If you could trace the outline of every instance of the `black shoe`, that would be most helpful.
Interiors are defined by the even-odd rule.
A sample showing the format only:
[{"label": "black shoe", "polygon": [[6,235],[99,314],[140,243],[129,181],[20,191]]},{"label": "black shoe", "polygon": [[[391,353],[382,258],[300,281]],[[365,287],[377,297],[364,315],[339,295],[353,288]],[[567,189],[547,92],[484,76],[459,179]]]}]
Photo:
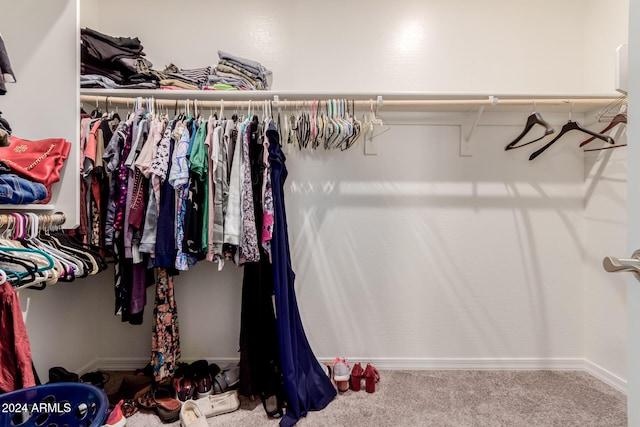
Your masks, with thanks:
[{"label": "black shoe", "polygon": [[79,382],[79,378],[78,374],[67,371],[64,367],[54,367],[49,369],[49,383],[70,382]]},{"label": "black shoe", "polygon": [[91,384],[104,390],[104,385],[110,378],[109,374],[104,373],[100,371],[94,371],[96,372],[91,372],[83,374],[80,378],[81,382]]}]

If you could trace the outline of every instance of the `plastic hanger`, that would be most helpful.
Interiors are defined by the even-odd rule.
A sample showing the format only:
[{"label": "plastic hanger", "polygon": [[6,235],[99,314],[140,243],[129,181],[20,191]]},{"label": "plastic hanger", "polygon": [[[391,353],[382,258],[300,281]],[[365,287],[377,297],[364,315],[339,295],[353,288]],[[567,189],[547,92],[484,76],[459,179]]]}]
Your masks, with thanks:
[{"label": "plastic hanger", "polygon": [[[528,117],[524,128],[520,134],[511,142],[505,147],[505,150],[509,150],[526,146],[533,143],[538,141],[555,132],[555,130],[549,123],[545,121],[539,113],[535,111],[535,100],[534,102],[534,110],[532,114]],[[522,144],[517,146],[515,145],[536,125],[540,125],[545,127],[545,131],[544,135],[531,141]]]},{"label": "plastic hanger", "polygon": [[[607,126],[599,132],[602,134],[610,130],[616,126],[622,124],[627,124],[627,115],[624,113],[620,113],[615,116]],[[592,137],[580,143],[579,147],[583,147],[585,145],[593,141],[597,137]]]},{"label": "plastic hanger", "polygon": [[575,130],[585,133],[609,143],[614,145],[614,140],[610,136],[597,133],[583,127],[577,122],[573,121],[571,118],[571,111],[569,120],[562,128],[558,135],[549,142],[539,149],[530,155],[529,160],[533,160],[539,156],[558,140],[564,135],[569,132]]}]

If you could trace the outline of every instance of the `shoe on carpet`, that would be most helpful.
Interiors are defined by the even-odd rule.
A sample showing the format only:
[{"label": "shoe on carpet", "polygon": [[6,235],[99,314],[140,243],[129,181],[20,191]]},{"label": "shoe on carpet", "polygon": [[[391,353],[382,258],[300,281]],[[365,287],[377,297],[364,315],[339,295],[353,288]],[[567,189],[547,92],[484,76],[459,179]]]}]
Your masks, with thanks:
[{"label": "shoe on carpet", "polygon": [[209,427],[205,416],[195,401],[189,400],[184,403],[181,408],[180,413],[180,422],[182,427]]},{"label": "shoe on carpet", "polygon": [[205,360],[199,360],[191,363],[190,367],[195,385],[194,395],[191,398],[201,398],[209,395],[213,393],[213,387],[212,378],[209,372],[208,362]]},{"label": "shoe on carpet", "polygon": [[70,382],[79,382],[79,378],[78,374],[70,372],[63,367],[53,367],[49,369],[49,383]]},{"label": "shoe on carpet", "polygon": [[110,378],[109,374],[99,371],[89,372],[84,374],[80,377],[80,381],[84,383],[91,384],[104,390],[105,383],[108,382]]},{"label": "shoe on carpet", "polygon": [[207,417],[211,417],[235,411],[240,407],[240,402],[237,390],[231,390],[224,393],[211,395],[194,401],[202,413]]},{"label": "shoe on carpet", "polygon": [[376,384],[380,379],[380,375],[377,369],[372,364],[367,364],[367,365],[364,371],[365,383],[365,388],[368,393],[374,393],[376,388]]},{"label": "shoe on carpet", "polygon": [[115,406],[107,418],[103,427],[122,427],[126,425],[126,420],[123,414],[121,407],[123,402],[121,399]]},{"label": "shoe on carpet", "polygon": [[346,358],[335,358],[333,366],[333,372],[334,380],[336,384],[339,391],[344,392],[349,389],[349,381],[350,377],[351,369]]},{"label": "shoe on carpet", "polygon": [[360,363],[356,363],[351,371],[350,382],[350,388],[354,391],[360,391],[361,387],[361,383],[364,373],[364,371]]},{"label": "shoe on carpet", "polygon": [[114,404],[121,400],[136,399],[147,392],[151,390],[153,381],[151,377],[135,375],[125,375],[122,380],[117,392],[108,395],[109,403]]},{"label": "shoe on carpet", "polygon": [[222,373],[225,381],[228,388],[232,388],[239,383],[240,367],[236,363],[225,368]]}]

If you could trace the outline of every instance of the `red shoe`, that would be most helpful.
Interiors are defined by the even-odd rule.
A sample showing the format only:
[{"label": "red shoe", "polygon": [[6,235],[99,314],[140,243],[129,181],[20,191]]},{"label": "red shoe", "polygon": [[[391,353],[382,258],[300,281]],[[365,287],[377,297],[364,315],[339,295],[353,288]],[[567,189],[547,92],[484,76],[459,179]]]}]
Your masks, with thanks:
[{"label": "red shoe", "polygon": [[380,379],[380,375],[377,369],[371,364],[367,364],[367,365],[364,371],[365,383],[365,388],[368,393],[374,393],[376,388],[376,384]]},{"label": "red shoe", "polygon": [[361,387],[361,382],[364,372],[362,368],[360,363],[356,363],[352,369],[351,373],[350,382],[351,389],[354,391],[360,391]]},{"label": "red shoe", "polygon": [[126,425],[126,420],[121,409],[121,405],[123,404],[123,400],[120,400],[115,406],[109,415],[103,426],[106,427],[122,427]]}]

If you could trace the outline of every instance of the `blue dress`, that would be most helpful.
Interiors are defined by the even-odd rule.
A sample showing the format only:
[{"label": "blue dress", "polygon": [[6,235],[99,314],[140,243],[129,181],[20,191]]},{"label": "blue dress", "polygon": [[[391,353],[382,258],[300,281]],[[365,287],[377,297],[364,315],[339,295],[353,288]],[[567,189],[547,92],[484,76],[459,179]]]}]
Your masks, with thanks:
[{"label": "blue dress", "polygon": [[276,309],[276,316],[282,373],[287,399],[286,415],[280,420],[280,426],[287,427],[295,425],[300,417],[306,416],[308,411],[321,410],[333,400],[337,393],[330,380],[318,362],[308,342],[301,320],[294,288],[295,274],[292,270],[284,200],[284,184],[288,174],[285,164],[285,158],[278,141],[278,133],[274,125],[270,124],[267,133],[269,140],[269,159],[271,167],[274,205],[274,227],[272,239],[272,260]]}]

